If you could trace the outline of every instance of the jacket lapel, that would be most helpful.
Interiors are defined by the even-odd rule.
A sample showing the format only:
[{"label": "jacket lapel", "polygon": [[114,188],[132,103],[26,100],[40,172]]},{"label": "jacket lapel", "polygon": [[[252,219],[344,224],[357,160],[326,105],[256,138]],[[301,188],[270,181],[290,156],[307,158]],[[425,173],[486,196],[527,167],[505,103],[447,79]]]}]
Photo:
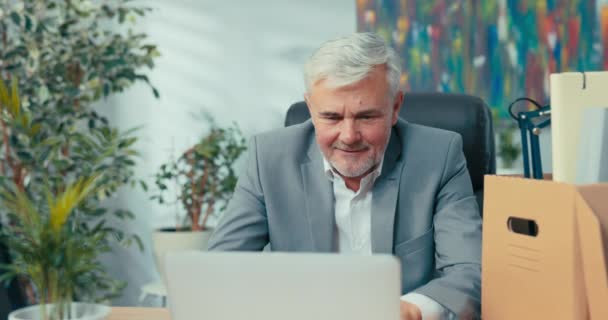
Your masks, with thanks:
[{"label": "jacket lapel", "polygon": [[394,224],[401,172],[403,168],[401,153],[402,147],[400,138],[396,128],[393,128],[391,136],[384,157],[382,172],[376,181],[373,188],[371,222],[372,253],[383,253],[392,254],[393,246]]},{"label": "jacket lapel", "polygon": [[306,208],[312,240],[315,251],[322,252],[331,252],[335,251],[334,235],[335,224],[333,186],[331,182],[324,173],[324,171],[321,153],[313,135],[309,147],[308,158],[301,165],[301,169],[303,185],[306,196]]}]

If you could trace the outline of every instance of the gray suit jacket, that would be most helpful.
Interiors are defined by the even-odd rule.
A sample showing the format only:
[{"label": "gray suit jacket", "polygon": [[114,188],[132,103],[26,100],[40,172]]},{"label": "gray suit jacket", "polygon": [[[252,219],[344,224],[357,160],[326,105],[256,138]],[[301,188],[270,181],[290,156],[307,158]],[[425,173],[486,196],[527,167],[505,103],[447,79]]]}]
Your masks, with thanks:
[{"label": "gray suit jacket", "polygon": [[[393,129],[384,157],[382,172],[373,186],[371,233],[373,253],[394,254],[402,263],[402,293],[413,291],[428,296],[456,314],[466,313],[478,316],[480,308],[480,287],[481,221],[462,149],[462,138],[456,133],[412,124],[400,119]],[[316,142],[313,125],[310,120],[301,124],[258,135],[251,140],[248,153],[247,167],[239,178],[238,185],[225,213],[210,240],[209,250],[261,250],[269,243],[273,251],[321,252],[336,251],[333,188],[324,171],[321,151]]]}]

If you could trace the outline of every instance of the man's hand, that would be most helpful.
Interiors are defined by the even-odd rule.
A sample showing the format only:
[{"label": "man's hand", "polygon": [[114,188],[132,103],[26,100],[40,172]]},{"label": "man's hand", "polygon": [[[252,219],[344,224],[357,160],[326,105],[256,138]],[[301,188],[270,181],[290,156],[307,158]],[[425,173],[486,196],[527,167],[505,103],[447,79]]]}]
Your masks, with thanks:
[{"label": "man's hand", "polygon": [[400,301],[400,315],[401,315],[400,319],[403,320],[422,320],[422,315],[420,309],[415,305],[411,303],[404,301]]}]

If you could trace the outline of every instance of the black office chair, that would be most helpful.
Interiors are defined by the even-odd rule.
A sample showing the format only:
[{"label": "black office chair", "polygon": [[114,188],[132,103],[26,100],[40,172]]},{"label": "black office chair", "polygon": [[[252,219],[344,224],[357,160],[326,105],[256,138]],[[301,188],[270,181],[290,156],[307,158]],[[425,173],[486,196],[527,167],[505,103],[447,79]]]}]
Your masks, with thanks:
[{"label": "black office chair", "polygon": [[[438,93],[407,93],[405,97],[399,116],[410,122],[457,132],[463,137],[463,149],[472,183],[481,213],[483,208],[484,174],[495,174],[496,168],[494,135],[491,111],[482,99],[470,95]],[[306,121],[310,116],[306,103],[302,101],[291,105],[287,112],[285,126],[296,124]]]}]

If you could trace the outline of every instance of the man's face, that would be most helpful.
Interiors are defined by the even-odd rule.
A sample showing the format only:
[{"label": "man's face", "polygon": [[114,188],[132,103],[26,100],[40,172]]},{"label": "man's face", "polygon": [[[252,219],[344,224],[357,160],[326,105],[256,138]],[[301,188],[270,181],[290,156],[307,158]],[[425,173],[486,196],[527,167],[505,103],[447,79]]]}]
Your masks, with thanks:
[{"label": "man's face", "polygon": [[324,79],[313,85],[305,98],[309,107],[316,134],[316,138],[323,154],[331,164],[342,176],[351,178],[362,177],[371,171],[376,165],[380,163],[390,135],[391,127],[396,123],[403,96],[401,91],[395,96],[390,97],[385,67],[377,67],[364,79],[354,84],[337,88],[328,88]]}]

